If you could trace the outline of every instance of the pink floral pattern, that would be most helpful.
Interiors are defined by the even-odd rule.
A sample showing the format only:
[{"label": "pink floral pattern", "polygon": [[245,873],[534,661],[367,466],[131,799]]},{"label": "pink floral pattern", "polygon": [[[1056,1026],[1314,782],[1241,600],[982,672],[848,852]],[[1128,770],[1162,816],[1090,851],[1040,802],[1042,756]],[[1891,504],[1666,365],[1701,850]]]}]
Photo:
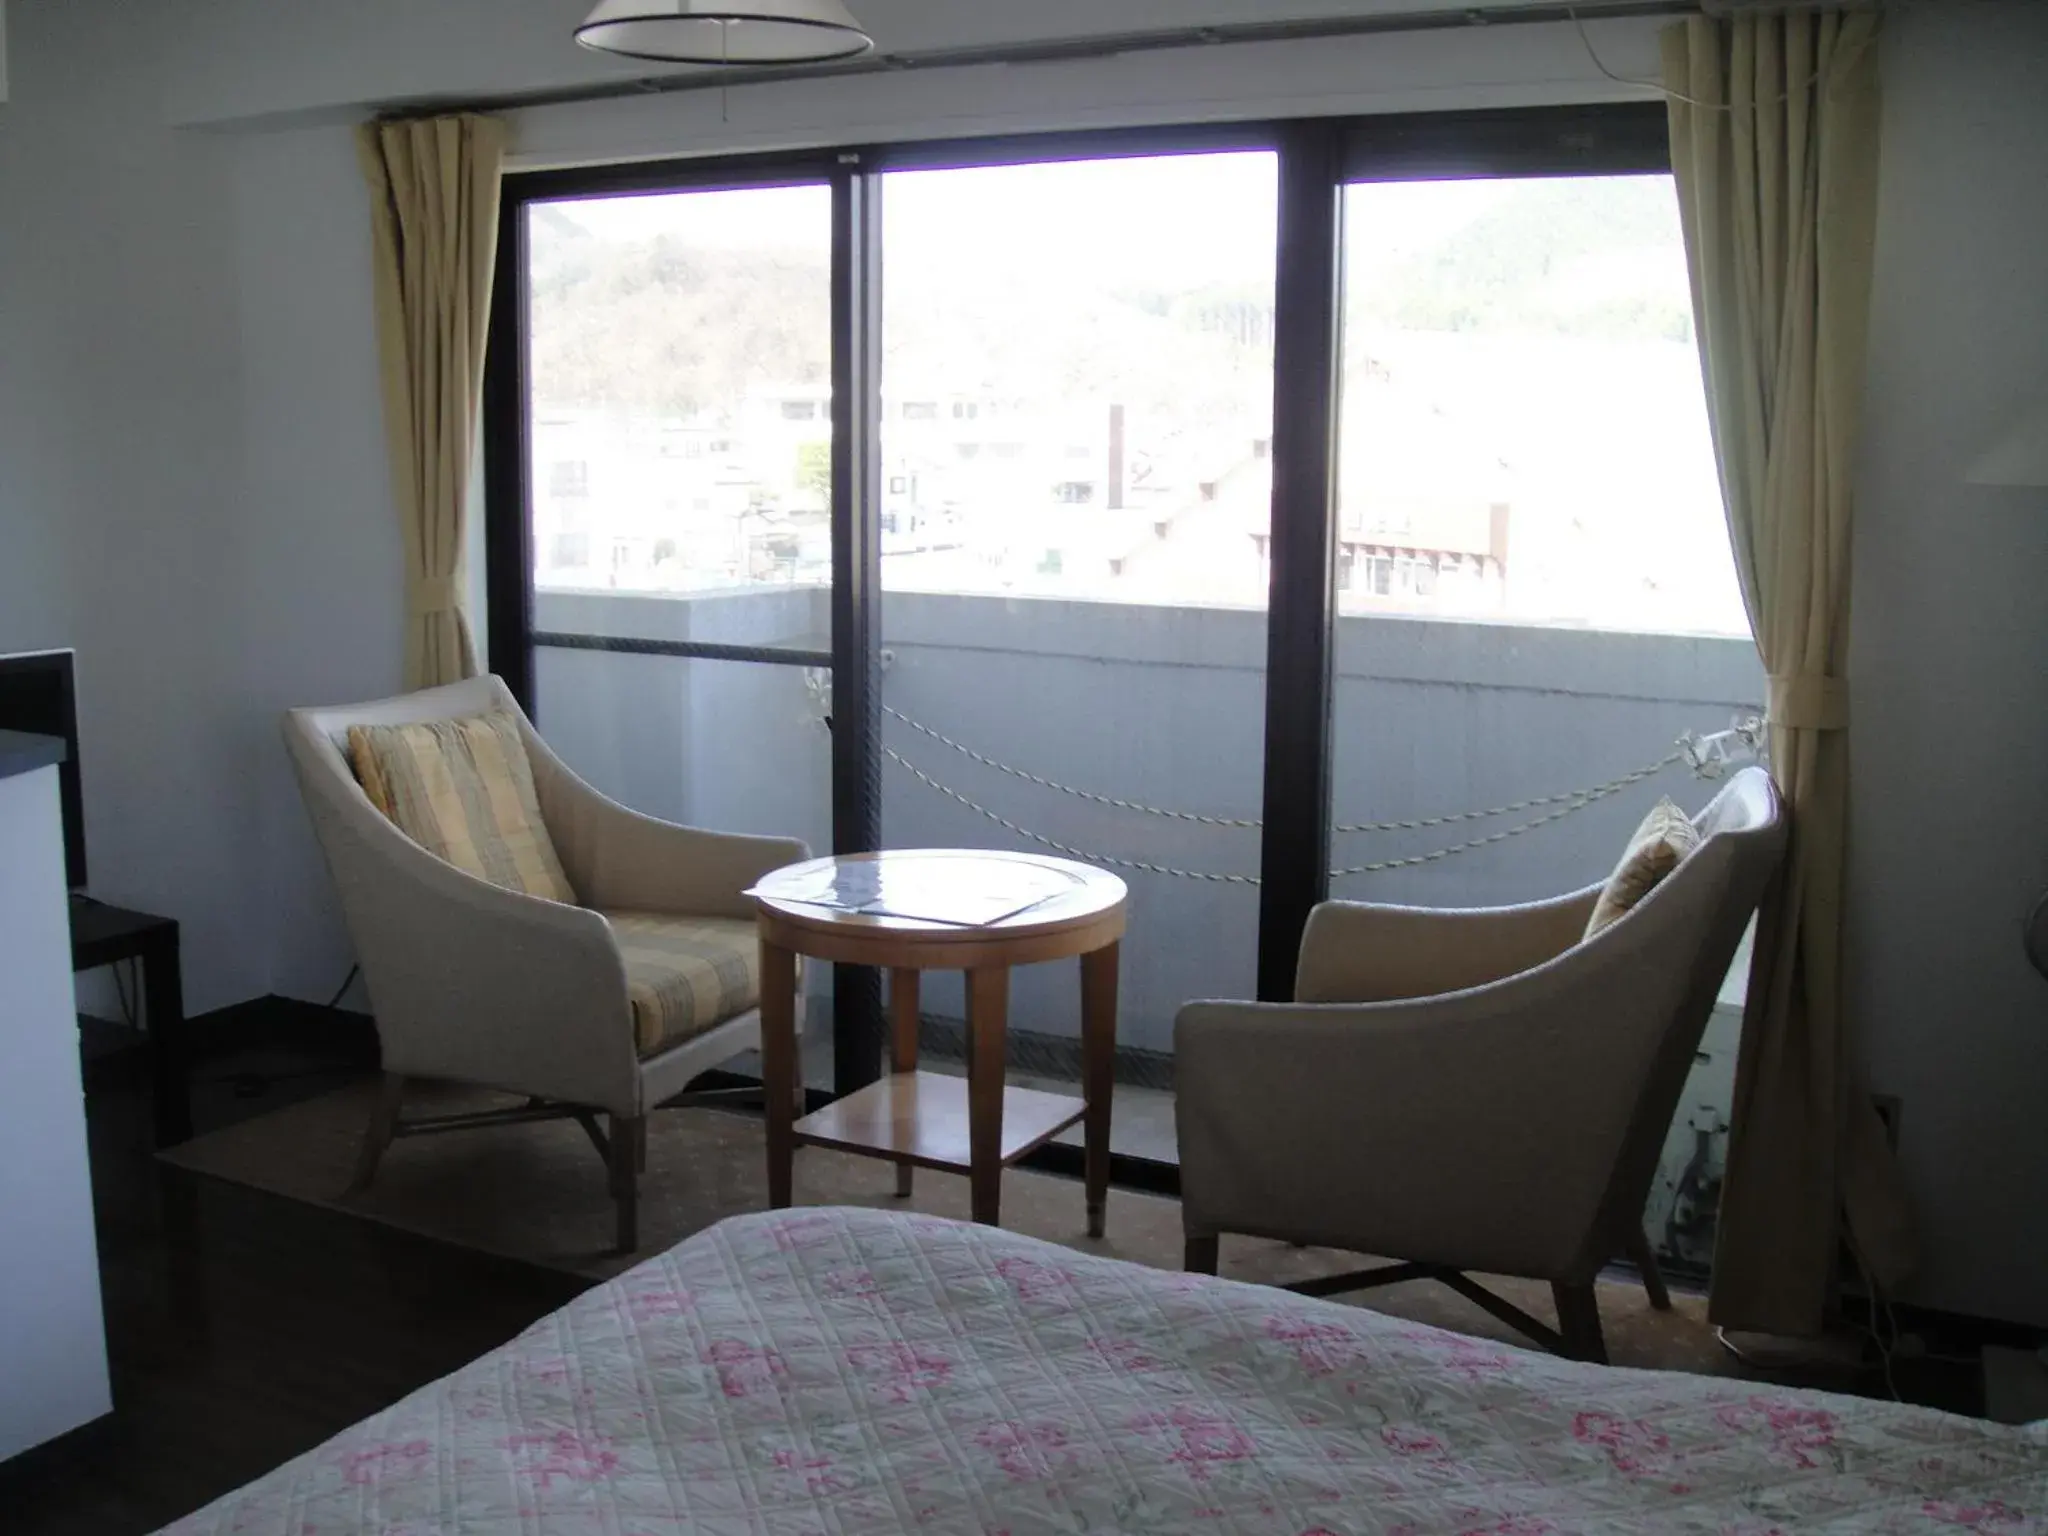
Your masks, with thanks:
[{"label": "pink floral pattern", "polygon": [[1768,1435],[1774,1454],[1803,1469],[1812,1470],[1831,1464],[1836,1431],[1835,1416],[1826,1409],[1799,1402],[1775,1401],[1766,1397],[1753,1397],[1746,1403],[1722,1408],[1720,1417],[1724,1427],[1746,1436]]},{"label": "pink floral pattern", "polygon": [[1664,1482],[1673,1495],[1682,1495],[1690,1489],[1676,1474],[1676,1460],[1670,1437],[1649,1420],[1624,1419],[1605,1412],[1581,1412],[1575,1416],[1573,1430],[1576,1440],[1603,1448],[1613,1469],[1631,1480]]},{"label": "pink floral pattern", "polygon": [[705,1358],[716,1370],[719,1387],[727,1398],[740,1399],[771,1391],[778,1377],[786,1375],[786,1365],[778,1351],[739,1340],[722,1340],[711,1344],[705,1353]]},{"label": "pink floral pattern", "polygon": [[545,1489],[558,1479],[574,1483],[595,1483],[619,1466],[619,1456],[604,1441],[563,1429],[552,1433],[513,1435],[502,1442],[513,1468]]},{"label": "pink floral pattern", "polygon": [[1346,1324],[1291,1316],[1271,1318],[1265,1327],[1267,1337],[1291,1346],[1302,1369],[1311,1376],[1330,1375],[1353,1362],[1360,1354],[1354,1330]]},{"label": "pink floral pattern", "polygon": [[1998,1536],[2032,1536],[2048,1529],[2048,1521],[1994,1498],[1980,1503],[1931,1501],[1923,1506],[1925,1513],[1938,1524],[1975,1532],[1994,1533]]},{"label": "pink floral pattern", "polygon": [[999,1422],[974,1431],[972,1443],[993,1454],[1004,1475],[1016,1481],[1055,1481],[1073,1468],[1080,1460],[1072,1444],[1072,1433],[1064,1424]]},{"label": "pink floral pattern", "polygon": [[1020,1299],[1027,1302],[1037,1301],[1058,1295],[1073,1284],[1073,1277],[1069,1271],[1029,1256],[1014,1256],[997,1260],[995,1272],[1012,1287]]},{"label": "pink floral pattern", "polygon": [[406,1442],[373,1444],[342,1456],[341,1464],[344,1481],[353,1487],[368,1487],[419,1476],[430,1466],[433,1456],[433,1445],[424,1438]]},{"label": "pink floral pattern", "polygon": [[952,1362],[941,1353],[900,1343],[854,1346],[847,1352],[847,1363],[854,1372],[873,1383],[876,1395],[883,1400],[895,1403],[906,1403],[921,1395],[943,1387],[952,1373]]},{"label": "pink floral pattern", "polygon": [[2048,1536],[2048,1428],[2008,1429],[1884,1403],[1774,1390],[1731,1379],[1603,1370],[1434,1331],[1353,1308],[1210,1279],[1157,1273],[987,1229],[876,1211],[801,1210],[726,1222],[575,1302],[503,1349],[169,1529],[176,1536],[673,1536],[688,1532],[1195,1532],[1210,1536],[1542,1536],[1598,1529],[1710,1536],[1934,1532]]},{"label": "pink floral pattern", "polygon": [[1167,1413],[1142,1415],[1131,1421],[1130,1427],[1143,1435],[1164,1438],[1170,1444],[1166,1460],[1183,1468],[1196,1482],[1206,1482],[1217,1464],[1246,1461],[1256,1456],[1257,1446],[1248,1434],[1225,1415],[1208,1409],[1178,1407]]}]

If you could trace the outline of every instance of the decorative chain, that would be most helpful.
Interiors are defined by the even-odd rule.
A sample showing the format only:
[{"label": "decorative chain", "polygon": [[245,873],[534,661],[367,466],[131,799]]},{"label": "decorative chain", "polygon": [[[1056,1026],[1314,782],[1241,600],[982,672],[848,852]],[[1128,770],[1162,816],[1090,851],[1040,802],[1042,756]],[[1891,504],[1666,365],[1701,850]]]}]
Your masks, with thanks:
[{"label": "decorative chain", "polygon": [[[1561,808],[1517,826],[1425,854],[1373,862],[1329,871],[1333,879],[1428,865],[1467,851],[1501,843],[1565,818],[1689,757],[1683,746],[1658,763],[1594,789],[1563,797],[1551,797],[1531,804],[1566,802]],[[884,746],[884,755],[927,787],[1010,832],[1067,857],[1117,868],[1212,883],[1253,886],[1262,884],[1257,876],[1196,871],[1080,850],[1022,826],[935,779],[893,749]]]},{"label": "decorative chain", "polygon": [[1028,783],[1101,806],[1212,827],[1257,830],[1263,826],[1261,820],[1216,817],[1159,808],[1075,788],[1025,771],[990,758],[890,707],[884,706],[884,713],[920,734],[983,766]]},{"label": "decorative chain", "polygon": [[[1383,833],[1424,830],[1511,815],[1552,806],[1565,806],[1564,815],[1650,778],[1675,764],[1695,757],[1687,745],[1694,741],[1689,732],[1676,751],[1659,760],[1593,789],[1536,797],[1487,809],[1418,819],[1334,825],[1335,834]],[[984,767],[1042,788],[1104,807],[1215,828],[1261,830],[1264,822],[1258,819],[1217,817],[1163,808],[1087,791],[1022,770],[984,755],[892,707],[884,706],[884,713],[905,726]],[[1464,843],[1419,863],[1502,839],[1498,836]],[[1528,825],[1541,826],[1559,817],[1547,816]],[[1360,866],[1361,870],[1400,866]]]},{"label": "decorative chain", "polygon": [[934,779],[886,745],[883,752],[893,762],[907,771],[923,784],[1010,832],[1065,856],[1089,863],[1107,865],[1117,868],[1212,883],[1257,886],[1261,881],[1255,876],[1201,872],[1085,852],[1024,828]]},{"label": "decorative chain", "polygon": [[1331,878],[1342,878],[1431,864],[1461,853],[1502,842],[1565,818],[1687,758],[1687,754],[1681,747],[1659,763],[1575,797],[1549,797],[1530,805],[1553,803],[1562,798],[1569,801],[1562,808],[1513,827],[1423,855],[1357,865],[1330,871]]},{"label": "decorative chain", "polygon": [[1347,824],[1332,827],[1335,833],[1348,834],[1423,830],[1510,815],[1555,805],[1565,809],[1508,832],[1462,844],[1443,853],[1429,856],[1431,860],[1504,838],[1536,826],[1540,826],[1643,781],[1688,758],[1689,754],[1683,745],[1664,758],[1593,789],[1538,797],[1480,811],[1454,813],[1416,820]]}]

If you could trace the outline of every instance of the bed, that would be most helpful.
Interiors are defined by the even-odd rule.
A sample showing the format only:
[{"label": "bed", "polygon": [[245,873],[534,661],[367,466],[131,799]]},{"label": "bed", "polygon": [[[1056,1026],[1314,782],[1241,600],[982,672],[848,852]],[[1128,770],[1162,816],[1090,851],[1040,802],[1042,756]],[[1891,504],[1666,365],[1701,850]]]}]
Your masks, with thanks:
[{"label": "bed", "polygon": [[1340,1536],[1356,1533],[1716,1532],[2048,1532],[2048,1428],[2005,1428],[1918,1409],[1729,1380],[1583,1366],[1267,1288],[1151,1270],[996,1231],[902,1213],[810,1208],[726,1221],[579,1299],[511,1343],[174,1526],[175,1536],[660,1536],[666,1533],[1199,1532]]}]

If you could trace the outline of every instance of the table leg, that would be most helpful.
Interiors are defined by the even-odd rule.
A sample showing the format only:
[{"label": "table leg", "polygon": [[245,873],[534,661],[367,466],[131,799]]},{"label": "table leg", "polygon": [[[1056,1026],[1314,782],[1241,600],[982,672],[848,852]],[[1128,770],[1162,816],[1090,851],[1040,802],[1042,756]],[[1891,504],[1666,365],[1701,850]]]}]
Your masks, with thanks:
[{"label": "table leg", "polygon": [[1086,1204],[1089,1236],[1100,1239],[1104,1234],[1109,1181],[1114,1063],[1117,1021],[1120,943],[1114,942],[1081,958],[1082,988],[1083,1076]]},{"label": "table leg", "polygon": [[[890,974],[890,1006],[892,1018],[892,1071],[898,1074],[914,1073],[917,1068],[920,1026],[920,973],[914,969],[895,969]],[[896,1165],[896,1193],[899,1198],[908,1198],[913,1192],[913,1166],[906,1162]]]},{"label": "table leg", "polygon": [[193,1134],[190,1093],[190,1055],[184,1011],[178,935],[174,928],[169,937],[151,947],[143,959],[144,1008],[149,1037],[156,1139],[160,1148],[189,1141]]},{"label": "table leg", "polygon": [[971,1202],[973,1221],[992,1226],[999,1225],[999,1215],[1009,973],[1007,967],[992,967],[968,972],[967,1068],[969,1083],[969,1123]]},{"label": "table leg", "polygon": [[792,1204],[793,1127],[795,1115],[797,1045],[795,1008],[796,986],[796,958],[793,952],[763,939],[761,943],[761,1050],[767,1138],[769,1205],[779,1210]]}]

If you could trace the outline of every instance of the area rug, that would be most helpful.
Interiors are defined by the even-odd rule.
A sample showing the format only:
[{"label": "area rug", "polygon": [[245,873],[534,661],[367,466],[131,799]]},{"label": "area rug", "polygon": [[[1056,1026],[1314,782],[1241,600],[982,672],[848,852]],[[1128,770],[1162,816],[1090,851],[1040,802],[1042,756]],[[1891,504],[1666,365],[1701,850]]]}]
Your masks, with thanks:
[{"label": "area rug", "polygon": [[[177,1166],[476,1249],[602,1280],[730,1215],[766,1208],[764,1127],[757,1116],[703,1109],[660,1112],[650,1120],[648,1170],[642,1181],[642,1251],[625,1257],[611,1250],[613,1215],[604,1168],[585,1134],[572,1122],[549,1122],[400,1140],[388,1152],[373,1188],[359,1196],[345,1194],[375,1086],[369,1080],[202,1136],[162,1155]],[[1003,1178],[1002,1226],[1070,1247],[1166,1269],[1181,1268],[1182,1236],[1178,1201],[1119,1189],[1110,1194],[1105,1239],[1087,1238],[1082,1187],[1075,1181],[1013,1168]],[[1638,1284],[1601,1283],[1598,1299],[1614,1364],[1719,1373],[1737,1371],[1705,1322],[1703,1299],[1678,1295],[1672,1313],[1653,1312]],[[794,1163],[796,1203],[898,1208],[892,1167],[879,1161],[818,1148],[803,1148]],[[1526,1342],[1491,1316],[1440,1285],[1410,1281],[1344,1299],[1407,1319],[1508,1342]],[[1358,1257],[1252,1239],[1225,1238],[1221,1272],[1230,1278],[1279,1284],[1362,1267]],[[909,1207],[938,1216],[967,1219],[967,1180],[919,1169]],[[449,1113],[513,1102],[470,1090],[440,1089],[408,1101],[407,1113]],[[1488,1282],[1498,1293],[1547,1322],[1554,1316],[1546,1284],[1501,1278]]]}]

